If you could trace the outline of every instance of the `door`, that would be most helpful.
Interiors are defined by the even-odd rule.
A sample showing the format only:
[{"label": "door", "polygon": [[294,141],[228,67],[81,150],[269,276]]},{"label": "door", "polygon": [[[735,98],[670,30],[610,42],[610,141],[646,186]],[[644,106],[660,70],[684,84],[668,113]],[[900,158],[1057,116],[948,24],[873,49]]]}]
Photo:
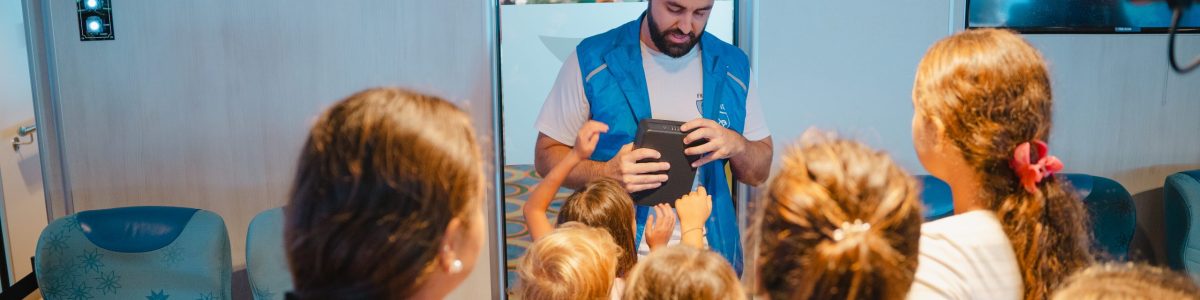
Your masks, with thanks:
[{"label": "door", "polygon": [[[34,254],[40,230],[48,224],[38,146],[36,140],[37,136],[34,125],[34,110],[22,4],[21,0],[0,0],[0,227],[3,236],[6,272],[11,283],[33,272],[30,259]],[[27,133],[19,134],[23,127]]]}]

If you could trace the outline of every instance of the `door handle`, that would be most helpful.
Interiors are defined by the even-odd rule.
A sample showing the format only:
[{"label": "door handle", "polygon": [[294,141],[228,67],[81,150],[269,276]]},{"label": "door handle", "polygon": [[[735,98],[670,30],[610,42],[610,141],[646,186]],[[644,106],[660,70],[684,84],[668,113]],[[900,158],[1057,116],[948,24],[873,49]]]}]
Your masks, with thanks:
[{"label": "door handle", "polygon": [[[34,139],[33,134],[35,134],[37,129],[35,125],[29,125],[27,126],[22,126],[18,128],[17,136],[14,136],[12,140],[12,145],[15,150],[19,150],[21,145],[28,145],[34,143]],[[22,138],[22,137],[29,136],[28,141],[23,141]]]},{"label": "door handle", "polygon": [[26,136],[32,133],[35,133],[37,129],[36,125],[29,125],[27,126],[23,126],[18,129],[18,136]]}]

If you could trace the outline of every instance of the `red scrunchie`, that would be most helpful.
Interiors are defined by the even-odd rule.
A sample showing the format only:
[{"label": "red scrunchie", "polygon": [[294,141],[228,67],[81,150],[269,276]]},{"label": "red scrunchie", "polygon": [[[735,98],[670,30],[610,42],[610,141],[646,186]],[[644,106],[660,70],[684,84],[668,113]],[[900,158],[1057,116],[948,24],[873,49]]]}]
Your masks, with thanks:
[{"label": "red scrunchie", "polygon": [[[1048,151],[1048,145],[1041,141],[1036,140],[1032,142],[1033,149],[1030,142],[1020,144],[1014,151],[1010,166],[1018,176],[1023,187],[1030,193],[1037,193],[1037,188],[1036,184],[1055,173],[1061,171],[1065,165],[1056,157],[1047,155]],[[1035,162],[1031,162],[1031,150],[1035,150],[1039,159]]]}]

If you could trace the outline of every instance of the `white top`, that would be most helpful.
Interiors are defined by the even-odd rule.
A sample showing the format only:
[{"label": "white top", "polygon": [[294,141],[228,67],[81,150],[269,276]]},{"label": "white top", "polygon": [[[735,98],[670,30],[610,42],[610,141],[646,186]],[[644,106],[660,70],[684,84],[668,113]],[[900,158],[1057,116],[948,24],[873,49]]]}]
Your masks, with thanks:
[{"label": "white top", "polygon": [[923,224],[920,240],[919,260],[914,283],[908,295],[908,299],[1021,299],[1023,295],[1022,278],[1013,249],[996,216],[991,211],[977,210]]},{"label": "white top", "polygon": [[621,278],[614,278],[613,284],[610,289],[610,300],[619,300],[622,298],[625,286],[624,280]]},{"label": "white top", "polygon": [[[651,49],[641,44],[643,67],[645,71],[652,117],[658,119],[686,122],[702,117],[699,102],[703,97],[703,80],[701,52],[699,47],[694,47],[692,51],[677,59]],[[590,106],[584,90],[577,55],[573,51],[565,61],[535,123],[536,129],[559,142],[572,147],[578,131],[590,117]],[[770,136],[757,96],[756,81],[752,75],[746,101],[746,116],[743,136],[752,141],[759,141]]]}]

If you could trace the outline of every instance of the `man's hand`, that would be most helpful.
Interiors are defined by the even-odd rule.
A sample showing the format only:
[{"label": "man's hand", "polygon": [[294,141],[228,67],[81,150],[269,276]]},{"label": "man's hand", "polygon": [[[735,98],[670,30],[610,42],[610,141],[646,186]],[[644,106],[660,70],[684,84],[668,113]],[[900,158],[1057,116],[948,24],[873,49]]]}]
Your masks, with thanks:
[{"label": "man's hand", "polygon": [[571,153],[581,160],[586,160],[590,158],[596,147],[601,133],[607,132],[609,128],[606,124],[596,121],[587,121],[578,132],[574,146]]},{"label": "man's hand", "polygon": [[654,207],[654,214],[647,217],[643,234],[650,249],[653,251],[667,245],[674,230],[674,226],[676,221],[676,217],[670,206],[666,204],[659,204]]},{"label": "man's hand", "polygon": [[656,172],[662,172],[671,169],[668,162],[651,162],[639,163],[638,160],[649,159],[657,159],[662,156],[658,151],[647,148],[632,149],[634,144],[630,143],[622,147],[618,154],[607,162],[608,176],[620,181],[626,190],[630,193],[656,188],[662,185],[668,178],[666,174],[649,174]]},{"label": "man's hand", "polygon": [[725,128],[712,120],[702,118],[698,118],[682,125],[680,129],[684,131],[694,130],[684,138],[683,143],[688,144],[700,140],[708,140],[704,144],[688,148],[683,151],[687,155],[696,155],[705,154],[702,158],[692,163],[692,167],[698,167],[716,160],[730,158],[742,154],[745,150],[748,141],[740,134],[736,132]]}]

